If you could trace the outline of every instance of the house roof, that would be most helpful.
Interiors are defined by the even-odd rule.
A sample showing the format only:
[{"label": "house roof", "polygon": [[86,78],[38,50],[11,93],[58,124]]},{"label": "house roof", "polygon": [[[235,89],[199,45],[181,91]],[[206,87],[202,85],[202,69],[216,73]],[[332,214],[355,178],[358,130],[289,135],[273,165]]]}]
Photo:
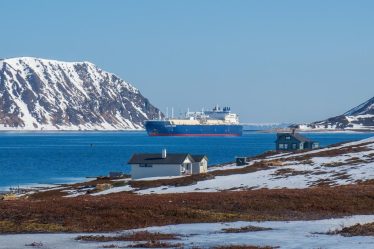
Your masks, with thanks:
[{"label": "house roof", "polygon": [[303,136],[298,133],[280,133],[279,132],[278,137],[281,135],[291,136],[292,137],[301,142],[313,142],[313,141]]},{"label": "house roof", "polygon": [[208,159],[207,156],[203,155],[191,155],[195,162],[201,162],[204,158]]},{"label": "house roof", "polygon": [[190,162],[195,162],[193,157],[190,154],[186,153],[181,154],[173,153],[168,153],[166,157],[167,158],[162,158],[161,154],[160,153],[157,153],[153,154],[134,154],[128,162],[128,164],[181,164],[188,158],[192,161]]}]

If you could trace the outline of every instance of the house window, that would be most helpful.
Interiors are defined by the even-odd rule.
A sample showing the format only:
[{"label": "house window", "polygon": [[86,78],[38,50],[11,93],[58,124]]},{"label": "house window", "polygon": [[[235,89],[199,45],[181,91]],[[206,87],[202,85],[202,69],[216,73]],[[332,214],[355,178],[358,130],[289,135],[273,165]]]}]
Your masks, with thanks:
[{"label": "house window", "polygon": [[288,149],[288,144],[284,144],[284,149]]},{"label": "house window", "polygon": [[141,164],[138,166],[143,167],[152,167],[152,164]]},{"label": "house window", "polygon": [[290,140],[292,138],[290,136],[286,136],[286,140]]},{"label": "house window", "polygon": [[284,144],[279,144],[279,149],[284,149]]},{"label": "house window", "polygon": [[292,144],[292,149],[296,149],[296,147],[297,149],[296,144]]}]

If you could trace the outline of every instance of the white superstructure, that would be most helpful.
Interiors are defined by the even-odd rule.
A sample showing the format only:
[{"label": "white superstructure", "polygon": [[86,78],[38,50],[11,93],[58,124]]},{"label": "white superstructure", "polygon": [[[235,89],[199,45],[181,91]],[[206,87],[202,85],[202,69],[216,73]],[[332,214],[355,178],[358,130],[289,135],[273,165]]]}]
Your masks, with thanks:
[{"label": "white superstructure", "polygon": [[185,115],[185,119],[171,119],[169,120],[176,124],[180,124],[186,122],[190,124],[197,124],[201,123],[208,124],[239,124],[239,117],[236,113],[231,113],[230,107],[224,107],[221,109],[218,105],[215,107],[210,111],[193,112],[187,111]]}]

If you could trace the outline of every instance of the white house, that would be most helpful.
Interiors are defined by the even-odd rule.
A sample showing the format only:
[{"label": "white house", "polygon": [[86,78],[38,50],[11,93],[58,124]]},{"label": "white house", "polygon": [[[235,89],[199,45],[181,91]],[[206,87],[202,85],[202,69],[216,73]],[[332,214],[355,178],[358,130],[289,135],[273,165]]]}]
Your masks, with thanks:
[{"label": "white house", "polygon": [[175,176],[179,176],[203,173],[207,172],[207,164],[208,158],[204,155],[196,155],[194,156],[187,153],[182,154],[180,153],[172,153],[168,154],[165,149],[159,154],[134,154],[128,162],[131,166],[131,175],[133,179],[137,179],[149,177]]},{"label": "white house", "polygon": [[207,172],[208,160],[207,156],[203,155],[191,155],[194,160],[194,161],[192,164],[192,174],[208,173]]}]

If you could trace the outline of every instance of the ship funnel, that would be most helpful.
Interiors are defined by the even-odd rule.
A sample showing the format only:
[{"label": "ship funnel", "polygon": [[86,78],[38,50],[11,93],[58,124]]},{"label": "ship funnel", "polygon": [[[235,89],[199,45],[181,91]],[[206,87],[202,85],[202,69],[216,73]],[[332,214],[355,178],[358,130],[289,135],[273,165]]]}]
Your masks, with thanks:
[{"label": "ship funnel", "polygon": [[166,158],[167,156],[167,150],[166,149],[162,149],[162,153],[161,154],[162,158]]}]

